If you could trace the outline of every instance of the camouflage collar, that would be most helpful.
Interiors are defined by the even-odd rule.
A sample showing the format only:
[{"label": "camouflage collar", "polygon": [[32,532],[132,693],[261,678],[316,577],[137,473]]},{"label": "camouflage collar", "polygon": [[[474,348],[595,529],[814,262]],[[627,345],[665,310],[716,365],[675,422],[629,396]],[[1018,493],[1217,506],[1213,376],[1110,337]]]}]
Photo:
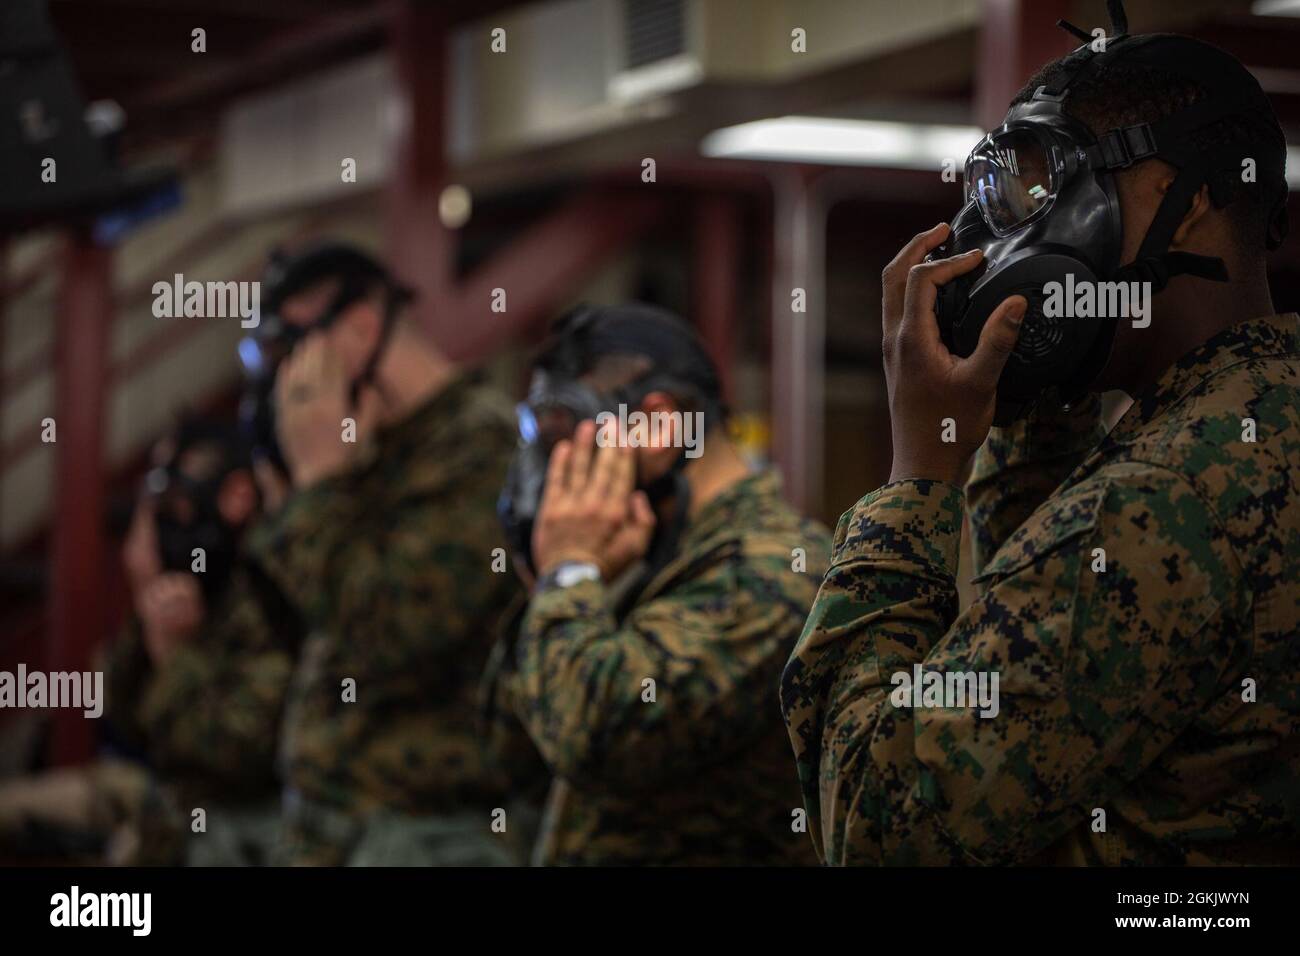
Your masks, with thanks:
[{"label": "camouflage collar", "polygon": [[685,552],[725,529],[735,530],[754,526],[754,511],[763,502],[779,498],[781,493],[781,479],[775,470],[765,470],[751,474],[727,488],[703,506],[686,527],[680,549]]},{"label": "camouflage collar", "polygon": [[425,444],[431,432],[437,432],[439,424],[455,421],[454,410],[462,405],[467,394],[482,378],[477,372],[462,373],[458,372],[440,389],[414,408],[403,419],[378,429],[377,442],[382,449],[406,448]]},{"label": "camouflage collar", "polygon": [[764,513],[770,511],[772,502],[781,500],[781,479],[775,471],[770,469],[751,474],[727,488],[703,506],[683,532],[675,554],[665,567],[660,568],[636,597],[633,607],[644,603],[671,587],[681,574],[702,563],[711,565],[719,560],[718,547],[725,544],[734,550],[742,532],[760,529],[764,522]]},{"label": "camouflage collar", "polygon": [[1155,383],[1138,396],[1108,437],[1112,440],[1133,435],[1144,425],[1156,419],[1208,379],[1237,364],[1268,356],[1300,356],[1300,333],[1297,313],[1282,313],[1241,322],[1219,332],[1171,365]]}]

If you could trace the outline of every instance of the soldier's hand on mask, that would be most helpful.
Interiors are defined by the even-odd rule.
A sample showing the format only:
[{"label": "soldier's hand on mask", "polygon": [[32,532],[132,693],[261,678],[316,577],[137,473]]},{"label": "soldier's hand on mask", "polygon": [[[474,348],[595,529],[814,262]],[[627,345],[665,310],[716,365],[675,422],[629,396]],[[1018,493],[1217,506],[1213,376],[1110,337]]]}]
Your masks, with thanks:
[{"label": "soldier's hand on mask", "polygon": [[267,515],[276,514],[283,506],[291,490],[281,471],[267,459],[254,459],[253,464],[253,472],[260,496],[262,512]]},{"label": "soldier's hand on mask", "polygon": [[882,315],[884,368],[890,405],[893,459],[890,481],[919,477],[959,483],[967,461],[985,440],[994,418],[997,380],[1014,347],[1027,304],[1023,296],[1013,296],[999,304],[983,328],[974,354],[962,359],[949,352],[941,340],[935,309],[938,287],[977,267],[983,257],[980,251],[926,263],[925,256],[948,238],[949,226],[941,224],[913,238],[884,270]]},{"label": "soldier's hand on mask", "polygon": [[597,424],[589,419],[579,424],[572,441],[558,441],[550,457],[545,487],[533,535],[533,552],[540,577],[566,561],[591,563],[600,568],[604,580],[610,582],[646,553],[655,528],[655,515],[644,492],[635,490],[636,467],[633,449],[619,446],[610,430],[601,448],[596,445]]},{"label": "soldier's hand on mask", "polygon": [[160,575],[143,588],[136,600],[136,609],[141,621],[143,643],[150,658],[156,667],[164,665],[179,647],[191,638],[201,625],[204,617],[204,602],[198,579],[188,572],[168,572]]},{"label": "soldier's hand on mask", "polygon": [[136,505],[124,543],[122,556],[130,588],[133,595],[139,594],[147,584],[159,576],[162,570],[153,502],[148,496],[142,495]]},{"label": "soldier's hand on mask", "polygon": [[[364,390],[362,408],[352,408],[349,394],[351,386],[341,359],[322,334],[312,333],[279,366],[275,388],[277,436],[295,488],[308,487],[349,467],[373,422],[373,396],[368,389]],[[346,418],[355,420],[355,441],[344,441]]]}]

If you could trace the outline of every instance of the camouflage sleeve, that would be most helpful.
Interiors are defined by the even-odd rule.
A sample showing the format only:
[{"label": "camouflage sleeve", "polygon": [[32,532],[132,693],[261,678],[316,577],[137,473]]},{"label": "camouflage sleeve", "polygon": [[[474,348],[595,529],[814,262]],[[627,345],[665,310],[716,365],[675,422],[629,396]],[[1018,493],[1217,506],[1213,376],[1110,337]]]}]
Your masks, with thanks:
[{"label": "camouflage sleeve", "polygon": [[347,481],[328,481],[302,492],[252,535],[250,551],[269,575],[301,609],[308,632],[329,633],[346,652],[347,674],[361,686],[437,687],[440,679],[453,677],[455,658],[469,640],[483,637],[476,626],[507,603],[511,586],[508,573],[492,573],[492,548],[501,537],[495,511],[497,484],[482,476],[503,474],[514,436],[506,426],[493,426],[437,462],[417,462],[418,478],[405,481],[403,493],[379,515],[352,512],[354,496]]},{"label": "camouflage sleeve", "polygon": [[303,615],[308,631],[316,629],[332,619],[334,590],[327,586],[327,576],[340,555],[347,551],[349,530],[355,526],[361,505],[361,497],[353,492],[354,474],[343,474],[330,477],[308,488],[297,490],[288,499],[280,511],[266,517],[250,534],[247,546],[250,552]]},{"label": "camouflage sleeve", "polygon": [[1066,411],[1043,401],[1028,417],[1008,426],[992,428],[988,438],[975,455],[965,494],[972,539],[975,571],[981,573],[998,549],[1103,438],[1101,398],[1091,394]]},{"label": "camouflage sleeve", "polygon": [[145,649],[139,620],[133,617],[121,635],[104,648],[102,660],[106,690],[105,719],[109,728],[109,737],[115,743],[135,751],[144,751],[146,731],[139,718],[138,707],[152,674],[152,665]]},{"label": "camouflage sleeve", "polygon": [[[1154,760],[1210,700],[1231,687],[1224,669],[1243,652],[1222,635],[1242,634],[1238,566],[1213,513],[1181,477],[1154,467],[1125,464],[1054,497],[1011,537],[984,571],[990,588],[957,619],[954,589],[962,497],[955,486],[912,480],[888,485],[863,499],[839,524],[832,564],[782,683],[782,701],[818,850],[830,864],[913,864],[1022,861],[1090,818],[1092,812]],[[948,695],[921,696],[939,678]]]},{"label": "camouflage sleeve", "polygon": [[148,758],[154,766],[165,771],[209,775],[236,784],[246,780],[262,784],[270,774],[280,712],[291,671],[291,655],[277,645],[251,598],[233,596],[222,603],[220,620],[210,622],[158,669],[145,651],[138,620],[108,649],[104,664],[108,691],[106,711],[114,741]]},{"label": "camouflage sleeve", "polygon": [[171,772],[200,774],[232,784],[262,785],[272,774],[278,725],[292,666],[291,655],[265,641],[259,649],[217,646],[200,638],[181,648],[156,673],[139,705],[140,720],[147,731],[150,754],[158,768]]},{"label": "camouflage sleeve", "polygon": [[775,706],[773,692],[785,654],[784,643],[803,619],[812,590],[811,580],[802,601],[791,595],[789,548],[775,543],[767,554],[748,553],[739,561],[700,561],[700,575],[635,608],[620,628],[606,606],[606,587],[593,581],[541,593],[533,599],[521,627],[512,691],[516,712],[554,774],[575,782],[598,779],[603,786],[623,789],[654,788],[660,781],[686,775],[747,745],[765,726],[753,716]]},{"label": "camouflage sleeve", "polygon": [[527,603],[521,593],[502,616],[499,635],[491,651],[478,687],[478,708],[479,732],[486,758],[508,778],[511,791],[519,795],[535,787],[541,788],[538,798],[544,797],[544,788],[551,776],[540,753],[517,715],[520,710],[514,697],[518,684],[511,680],[515,658],[515,648],[519,628]]}]

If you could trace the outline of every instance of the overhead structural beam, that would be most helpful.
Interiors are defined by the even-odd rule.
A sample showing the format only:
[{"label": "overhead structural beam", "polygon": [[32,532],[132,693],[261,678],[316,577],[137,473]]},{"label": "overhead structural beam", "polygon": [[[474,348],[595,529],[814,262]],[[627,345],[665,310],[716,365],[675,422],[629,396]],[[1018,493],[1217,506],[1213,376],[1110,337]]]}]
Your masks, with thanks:
[{"label": "overhead structural beam", "polygon": [[[429,15],[439,17],[449,26],[491,15],[526,0],[376,0],[368,4],[330,5],[318,11],[319,17],[269,34],[249,49],[238,50],[238,61],[186,71],[184,75],[122,98],[129,118],[128,135],[145,143],[151,134],[176,137],[181,128],[209,128],[213,111],[235,97],[322,69],[327,63],[381,49],[394,18],[404,16],[403,8],[435,8]],[[239,37],[209,37],[208,48],[216,55]]]},{"label": "overhead structural beam", "polygon": [[[107,606],[104,527],[105,469],[104,465],[107,368],[113,310],[111,249],[95,243],[88,226],[73,228],[67,242],[56,326],[55,478],[49,599],[51,629],[47,670],[89,672],[94,648],[104,634]],[[54,710],[51,758],[55,764],[78,763],[90,757],[94,739],[91,723],[79,708]]]},{"label": "overhead structural beam", "polygon": [[249,50],[241,51],[237,62],[193,70],[128,102],[128,112],[136,122],[140,119],[136,112],[160,118],[169,110],[191,107],[232,96],[293,74],[317,67],[341,46],[372,38],[381,40],[386,12],[381,4],[330,15],[322,19],[275,34]]}]

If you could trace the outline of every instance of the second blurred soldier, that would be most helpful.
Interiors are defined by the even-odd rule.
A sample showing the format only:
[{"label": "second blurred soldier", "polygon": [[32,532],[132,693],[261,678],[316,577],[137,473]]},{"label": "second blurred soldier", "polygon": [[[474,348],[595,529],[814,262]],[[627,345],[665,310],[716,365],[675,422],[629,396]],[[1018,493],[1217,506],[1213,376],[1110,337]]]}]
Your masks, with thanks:
[{"label": "second blurred soldier", "polygon": [[727,436],[716,370],[688,325],[661,310],[635,305],[581,311],[564,322],[539,360],[528,401],[520,410],[522,444],[501,504],[518,565],[536,585],[513,639],[501,642],[487,683],[495,745],[504,750],[525,730],[554,776],[535,859],[546,864],[762,865],[815,862],[802,822],[798,783],[789,772],[776,696],[777,680],[829,559],[829,534],[784,503],[775,474],[752,474]]},{"label": "second blurred soldier", "polygon": [[414,324],[403,307],[410,296],[374,259],[349,246],[328,243],[273,263],[263,287],[259,341],[243,357],[261,371],[264,385],[249,417],[262,432],[269,460],[281,462],[293,488],[282,508],[253,538],[252,550],[302,609],[309,632],[289,694],[280,761],[286,784],[285,863],[332,865],[508,864],[515,861],[504,836],[493,831],[493,810],[505,802],[503,782],[483,765],[474,731],[473,692],[490,646],[494,619],[516,586],[507,573],[491,573],[492,551],[498,539],[493,495],[506,469],[514,435],[507,404],[453,366]]}]

